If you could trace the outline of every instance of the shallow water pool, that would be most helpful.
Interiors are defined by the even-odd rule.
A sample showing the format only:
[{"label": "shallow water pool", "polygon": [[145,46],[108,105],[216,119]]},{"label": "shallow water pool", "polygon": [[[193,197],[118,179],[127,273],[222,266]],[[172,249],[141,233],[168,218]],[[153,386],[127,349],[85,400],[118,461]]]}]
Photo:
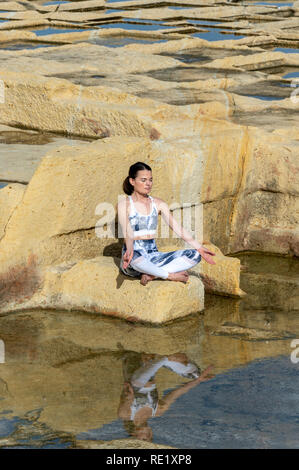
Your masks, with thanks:
[{"label": "shallow water pool", "polygon": [[[241,279],[241,288],[248,293],[242,300],[206,295],[205,311],[159,326],[128,322],[115,318],[88,313],[38,310],[14,313],[0,316],[0,340],[4,346],[0,366],[0,448],[74,448],[84,445],[84,441],[105,441],[135,438],[180,449],[225,448],[299,448],[297,436],[298,420],[299,353],[294,342],[299,338],[299,312],[292,298],[299,286],[298,261],[290,258],[245,254],[240,256],[244,269]],[[142,420],[139,410],[144,410]]]}]

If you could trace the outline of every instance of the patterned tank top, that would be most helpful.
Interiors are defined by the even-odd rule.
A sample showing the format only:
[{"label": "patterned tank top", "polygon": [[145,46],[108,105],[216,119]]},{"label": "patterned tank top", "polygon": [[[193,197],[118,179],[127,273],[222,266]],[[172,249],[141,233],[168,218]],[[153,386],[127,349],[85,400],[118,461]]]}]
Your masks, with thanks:
[{"label": "patterned tank top", "polygon": [[158,211],[154,200],[150,195],[149,198],[151,199],[152,207],[151,213],[149,215],[145,215],[138,213],[135,207],[131,196],[129,196],[130,205],[130,209],[129,218],[130,224],[134,233],[134,237],[145,236],[150,235],[154,238],[156,231],[158,223]]}]

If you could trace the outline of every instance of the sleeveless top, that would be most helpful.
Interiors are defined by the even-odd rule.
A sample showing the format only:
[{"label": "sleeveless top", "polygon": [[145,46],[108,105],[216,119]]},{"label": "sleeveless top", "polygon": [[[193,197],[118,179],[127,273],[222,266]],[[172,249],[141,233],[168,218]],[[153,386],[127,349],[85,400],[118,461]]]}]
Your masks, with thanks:
[{"label": "sleeveless top", "polygon": [[130,209],[129,218],[130,224],[134,233],[134,237],[145,236],[150,235],[154,237],[155,236],[158,223],[158,211],[154,200],[150,195],[149,198],[151,199],[152,207],[151,213],[149,215],[145,215],[138,213],[135,207],[131,196],[129,196],[130,205]]}]

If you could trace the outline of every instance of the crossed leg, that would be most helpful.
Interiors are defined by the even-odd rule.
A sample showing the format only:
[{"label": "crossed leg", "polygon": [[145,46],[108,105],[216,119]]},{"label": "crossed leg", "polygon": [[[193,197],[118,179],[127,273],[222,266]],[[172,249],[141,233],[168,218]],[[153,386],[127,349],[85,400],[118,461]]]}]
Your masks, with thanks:
[{"label": "crossed leg", "polygon": [[[143,256],[141,256],[131,262],[131,266],[137,271],[142,272],[141,280],[141,284],[145,285],[150,281],[156,278],[160,278],[187,283],[189,276],[186,270],[193,267],[200,261],[201,257],[199,253],[195,250],[178,250],[177,252],[161,253],[161,260],[157,259],[157,255],[155,253],[155,259],[157,260],[157,264],[155,264]],[[165,258],[169,257],[169,263],[165,262]],[[162,267],[158,265],[164,263]]]}]

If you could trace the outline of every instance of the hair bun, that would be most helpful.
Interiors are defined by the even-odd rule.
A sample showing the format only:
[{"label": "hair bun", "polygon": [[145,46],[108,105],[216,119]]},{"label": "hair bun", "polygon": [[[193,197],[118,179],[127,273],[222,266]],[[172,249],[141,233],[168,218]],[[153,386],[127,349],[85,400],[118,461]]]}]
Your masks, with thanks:
[{"label": "hair bun", "polygon": [[150,166],[142,162],[137,162],[129,167],[129,174],[126,178],[123,183],[123,190],[127,195],[131,195],[133,193],[134,189],[134,188],[129,181],[130,178],[134,179],[137,175],[138,171],[144,171],[142,170],[152,171]]}]

